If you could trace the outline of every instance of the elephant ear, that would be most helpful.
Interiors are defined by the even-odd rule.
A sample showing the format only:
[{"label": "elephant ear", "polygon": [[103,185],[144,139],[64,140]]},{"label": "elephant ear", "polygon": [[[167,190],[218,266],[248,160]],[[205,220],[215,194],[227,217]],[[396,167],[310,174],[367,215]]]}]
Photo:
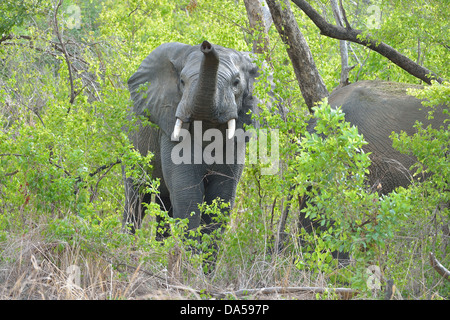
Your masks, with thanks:
[{"label": "elephant ear", "polygon": [[243,94],[242,107],[239,112],[238,126],[243,128],[243,124],[252,125],[257,127],[258,123],[252,119],[252,113],[258,114],[258,103],[259,101],[256,96],[253,95],[253,91],[256,80],[259,75],[259,70],[250,53],[244,52],[240,54],[242,54],[242,60],[243,71],[247,76],[247,86]]},{"label": "elephant ear", "polygon": [[175,121],[175,114],[177,106],[181,98],[181,94],[179,90],[179,75],[189,54],[194,51],[194,47],[189,45],[178,43],[166,43],[159,46],[147,56],[134,74],[128,79],[128,85],[131,97],[134,103],[133,108],[133,112],[139,116],[145,116],[153,123],[158,125],[163,132],[170,136],[174,127]]}]

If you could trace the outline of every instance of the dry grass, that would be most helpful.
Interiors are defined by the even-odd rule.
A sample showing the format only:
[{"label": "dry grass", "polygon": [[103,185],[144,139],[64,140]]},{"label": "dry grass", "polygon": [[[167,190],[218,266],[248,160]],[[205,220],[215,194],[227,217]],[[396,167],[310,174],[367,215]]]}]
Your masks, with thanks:
[{"label": "dry grass", "polygon": [[[85,241],[80,244],[71,244],[57,240],[48,240],[44,236],[45,223],[24,234],[11,233],[6,241],[0,242],[0,300],[12,299],[53,300],[67,299],[78,300],[105,300],[124,299],[128,300],[149,299],[208,299],[213,298],[249,299],[331,299],[341,299],[345,296],[324,293],[317,289],[335,287],[349,287],[344,283],[330,283],[332,274],[340,273],[343,269],[337,269],[325,275],[317,272],[313,273],[298,269],[294,262],[296,258],[302,259],[302,252],[300,247],[292,245],[289,252],[273,255],[269,254],[268,248],[249,247],[243,243],[238,248],[221,245],[222,251],[218,256],[214,271],[204,274],[200,264],[190,257],[190,252],[176,247],[166,250],[143,250],[138,246],[109,249],[106,245],[92,241]],[[403,252],[406,256],[396,255],[400,261],[390,261],[388,256],[380,257],[379,266],[394,266],[409,257],[408,268],[396,279],[397,291],[393,299],[436,299],[441,298],[440,294],[447,284],[436,274],[432,283],[426,283],[425,274],[433,274],[434,270],[427,263],[428,259],[419,255],[407,255],[409,249],[419,252],[417,243],[422,243],[419,238],[413,240],[400,238],[393,240],[387,249]],[[352,298],[361,299],[377,297],[384,298],[384,289],[375,295],[369,296],[363,293]],[[393,270],[387,270],[386,276],[392,275]],[[291,288],[284,291],[276,288]],[[295,290],[301,287],[309,290]],[[410,292],[405,295],[399,292]],[[250,292],[242,291],[250,288]]]},{"label": "dry grass", "polygon": [[[40,237],[38,232],[34,232],[19,239],[11,239],[3,249],[0,267],[0,299],[96,299],[132,299],[148,293],[148,289],[154,286],[154,278],[137,271],[133,273],[122,272],[104,257],[91,253],[82,252],[79,247],[73,247],[61,242],[46,242]],[[155,290],[155,295],[159,294]]]},{"label": "dry grass", "polygon": [[[186,252],[176,252],[175,263],[164,265],[151,260],[151,255],[156,253],[142,252],[134,250],[128,252],[117,250],[113,254],[103,250],[86,250],[59,241],[47,242],[37,229],[21,237],[11,238],[0,244],[2,252],[0,262],[0,300],[11,299],[54,300],[64,299],[85,300],[114,299],[198,299],[213,298],[220,293],[228,293],[231,298],[238,289],[251,288],[302,286],[319,286],[326,285],[324,279],[309,279],[307,275],[296,270],[292,263],[287,263],[287,257],[269,262],[264,254],[254,256],[253,261],[248,268],[218,259],[215,271],[206,274],[197,266],[188,261]],[[254,292],[245,298],[284,299],[313,299],[316,294],[306,292],[276,293],[263,294],[260,292]]]}]

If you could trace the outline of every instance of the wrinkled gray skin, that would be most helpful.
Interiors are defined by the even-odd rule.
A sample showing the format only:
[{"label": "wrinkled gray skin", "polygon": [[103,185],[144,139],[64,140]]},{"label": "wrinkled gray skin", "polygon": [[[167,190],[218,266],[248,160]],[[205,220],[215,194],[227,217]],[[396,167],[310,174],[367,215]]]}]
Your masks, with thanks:
[{"label": "wrinkled gray skin", "polygon": [[[200,45],[192,46],[179,43],[166,43],[155,49],[142,63],[135,74],[128,81],[129,88],[134,105],[132,112],[137,115],[148,117],[151,122],[158,125],[159,129],[148,126],[142,127],[132,138],[133,144],[141,154],[145,155],[150,151],[154,153],[152,178],[160,178],[160,194],[155,198],[162,208],[175,218],[189,218],[188,228],[193,229],[205,224],[205,233],[218,227],[213,225],[210,216],[201,216],[197,205],[203,202],[210,203],[218,197],[232,206],[235,198],[236,188],[243,169],[243,164],[236,164],[237,149],[234,164],[205,164],[194,164],[193,154],[191,164],[174,164],[171,158],[171,151],[179,141],[172,141],[176,119],[183,120],[182,128],[188,130],[194,140],[193,121],[202,121],[202,129],[216,128],[222,132],[222,136],[226,139],[227,122],[232,119],[236,119],[236,129],[243,128],[243,123],[251,124],[251,116],[247,113],[254,108],[255,102],[251,94],[257,71],[248,54],[211,44],[205,41]],[[123,221],[133,232],[140,227],[144,214],[143,202],[150,202],[151,194],[139,194],[139,185],[128,177],[125,184],[126,198]],[[203,142],[203,148],[212,142]],[[194,142],[192,141],[192,153],[194,153]],[[224,155],[226,142],[223,141]],[[240,148],[246,148],[241,143]]]},{"label": "wrinkled gray skin", "polygon": [[[381,194],[387,194],[400,186],[406,187],[412,183],[412,173],[408,170],[417,161],[413,156],[402,154],[392,147],[392,140],[388,137],[394,132],[405,131],[409,136],[417,132],[413,127],[417,119],[425,126],[431,125],[436,129],[440,127],[448,117],[442,113],[443,108],[438,107],[433,120],[427,120],[429,108],[423,107],[420,100],[406,94],[406,87],[419,87],[413,85],[400,83],[379,81],[360,81],[338,89],[332,92],[328,99],[329,104],[333,107],[342,106],[346,121],[356,126],[368,144],[363,147],[364,152],[371,153],[370,158],[372,163],[369,168],[368,183],[372,190]],[[300,226],[309,231],[316,225],[301,214],[300,219]],[[309,131],[313,131],[314,121],[309,126]],[[303,206],[307,205],[307,201],[303,201]]]},{"label": "wrinkled gray skin", "polygon": [[417,119],[426,127],[431,124],[437,130],[448,116],[442,113],[442,108],[438,107],[433,120],[427,119],[429,108],[422,106],[421,100],[406,94],[406,88],[415,86],[401,83],[377,81],[360,81],[334,91],[329,98],[329,104],[333,107],[342,106],[342,110],[345,114],[345,120],[358,127],[358,132],[363,135],[368,144],[362,148],[367,153],[372,153],[370,157],[372,164],[369,168],[368,182],[372,188],[382,194],[389,193],[399,186],[407,187],[412,181],[412,177],[409,171],[410,167],[416,162],[415,158],[409,155],[402,154],[392,147],[392,140],[388,137],[394,132],[405,131],[408,135],[412,135],[418,131],[413,127]]}]

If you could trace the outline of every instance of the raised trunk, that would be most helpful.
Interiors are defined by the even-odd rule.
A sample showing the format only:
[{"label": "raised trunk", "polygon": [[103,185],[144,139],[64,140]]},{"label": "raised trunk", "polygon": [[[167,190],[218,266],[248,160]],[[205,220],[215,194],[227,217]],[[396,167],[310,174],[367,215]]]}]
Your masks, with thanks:
[{"label": "raised trunk", "polygon": [[[194,93],[192,104],[193,116],[193,120],[213,120],[213,113],[215,105],[215,97],[217,85],[217,77],[219,65],[219,56],[217,52],[209,42],[204,41],[201,46],[201,50],[204,54],[204,56],[200,68],[198,81]],[[183,123],[181,119],[177,118],[174,128],[172,137],[174,140],[178,140]],[[236,119],[228,119],[228,128],[227,135],[228,139],[233,138],[235,131],[236,123]]]},{"label": "raised trunk", "polygon": [[219,55],[212,45],[208,42],[204,41],[201,46],[201,50],[204,54],[199,73],[199,76],[193,100],[193,116],[195,120],[211,120],[213,112],[217,83],[217,78],[219,63]]}]

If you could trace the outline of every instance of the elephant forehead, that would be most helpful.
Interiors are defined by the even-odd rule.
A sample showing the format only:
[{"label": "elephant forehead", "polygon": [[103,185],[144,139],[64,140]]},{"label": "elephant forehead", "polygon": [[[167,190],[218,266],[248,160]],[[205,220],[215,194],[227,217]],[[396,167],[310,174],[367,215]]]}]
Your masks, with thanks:
[{"label": "elephant forehead", "polygon": [[[222,50],[218,51],[219,55],[219,68],[218,70],[222,77],[232,77],[239,73],[239,69],[237,65],[238,58],[235,53],[228,53]],[[203,54],[200,52],[193,52],[188,58],[185,65],[181,72],[181,75],[186,78],[193,78],[198,77],[200,69],[201,64],[203,59]]]},{"label": "elephant forehead", "polygon": [[238,68],[232,59],[229,58],[231,57],[227,57],[224,59],[220,59],[219,72],[226,74],[230,74],[228,75],[233,76],[238,73],[239,73],[239,69]]}]

